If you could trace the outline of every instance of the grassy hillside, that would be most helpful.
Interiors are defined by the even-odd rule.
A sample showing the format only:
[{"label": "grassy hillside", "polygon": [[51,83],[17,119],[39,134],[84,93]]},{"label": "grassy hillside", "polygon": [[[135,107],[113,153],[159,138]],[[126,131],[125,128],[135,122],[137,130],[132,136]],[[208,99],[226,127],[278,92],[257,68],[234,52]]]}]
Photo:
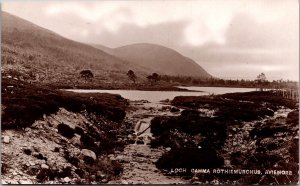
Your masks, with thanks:
[{"label": "grassy hillside", "polygon": [[80,70],[91,69],[95,76],[95,81],[102,81],[121,80],[126,78],[126,73],[130,68],[138,72],[140,68],[136,66],[115,57],[91,46],[70,40],[60,36],[52,31],[47,30],[27,21],[12,15],[8,13],[2,12],[2,30],[1,34],[2,40],[2,56],[1,54],[3,69],[5,71],[11,70],[19,72],[25,79],[46,83],[50,82],[72,84],[80,83],[79,74]]}]

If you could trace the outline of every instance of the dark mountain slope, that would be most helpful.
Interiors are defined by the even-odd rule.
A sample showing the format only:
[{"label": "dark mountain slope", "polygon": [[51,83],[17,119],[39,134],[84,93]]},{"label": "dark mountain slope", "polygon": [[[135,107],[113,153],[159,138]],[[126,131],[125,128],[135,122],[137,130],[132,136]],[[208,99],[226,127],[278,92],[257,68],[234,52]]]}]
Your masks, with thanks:
[{"label": "dark mountain slope", "polygon": [[116,48],[112,49],[106,47],[94,45],[98,48],[104,49],[109,53],[129,62],[151,69],[153,72],[157,72],[161,74],[175,75],[190,76],[208,78],[212,76],[206,72],[201,66],[196,63],[191,59],[184,56],[172,49],[162,46],[154,44],[142,43],[134,44]]}]

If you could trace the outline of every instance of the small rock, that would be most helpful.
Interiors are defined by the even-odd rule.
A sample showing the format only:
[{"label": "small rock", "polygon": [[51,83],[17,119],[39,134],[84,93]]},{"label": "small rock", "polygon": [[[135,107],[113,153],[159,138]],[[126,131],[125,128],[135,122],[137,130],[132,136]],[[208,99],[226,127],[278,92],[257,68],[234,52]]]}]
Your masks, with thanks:
[{"label": "small rock", "polygon": [[225,160],[224,162],[225,166],[230,166],[231,164],[230,160]]},{"label": "small rock", "polygon": [[166,150],[169,151],[172,149],[169,147],[167,147]]},{"label": "small rock", "polygon": [[131,139],[133,138],[133,135],[129,134],[127,137]]},{"label": "small rock", "polygon": [[195,175],[192,179],[192,182],[199,181],[199,178],[196,176]]},{"label": "small rock", "polygon": [[122,155],[118,155],[116,158],[116,160],[122,160],[123,158],[123,156]]},{"label": "small rock", "polygon": [[102,178],[100,179],[104,179],[106,177],[105,174],[104,175],[102,171],[97,171],[96,174],[96,176]]},{"label": "small rock", "polygon": [[62,180],[67,183],[71,181],[72,180],[68,177],[66,177]]},{"label": "small rock", "polygon": [[95,181],[96,180],[96,176],[95,175],[91,175],[90,178],[91,181]]},{"label": "small rock", "polygon": [[19,180],[19,183],[22,184],[33,184],[33,182],[29,180]]},{"label": "small rock", "polygon": [[102,183],[107,183],[109,181],[106,179],[101,180]]},{"label": "small rock", "polygon": [[86,149],[82,149],[81,151],[82,155],[90,157],[95,160],[96,160],[96,155],[93,151]]},{"label": "small rock", "polygon": [[92,151],[87,149],[83,149],[81,150],[81,154],[80,156],[86,163],[92,161],[96,161],[96,157],[97,158],[95,153]]},{"label": "small rock", "polygon": [[114,157],[110,157],[108,158],[112,161],[115,161],[117,159]]},{"label": "small rock", "polygon": [[13,177],[14,176],[18,175],[18,173],[14,171],[12,173]]},{"label": "small rock", "polygon": [[81,141],[80,140],[81,136],[77,134],[76,133],[72,139],[71,138],[71,143],[74,145],[81,145]]},{"label": "small rock", "polygon": [[35,164],[35,163],[31,161],[28,163],[32,166],[36,165]]},{"label": "small rock", "polygon": [[129,183],[125,180],[121,180],[121,184],[127,184]]},{"label": "small rock", "polygon": [[3,142],[7,144],[10,143],[10,137],[8,136],[4,136],[3,141]]},{"label": "small rock", "polygon": [[45,164],[42,164],[41,167],[43,169],[49,169],[49,166]]}]

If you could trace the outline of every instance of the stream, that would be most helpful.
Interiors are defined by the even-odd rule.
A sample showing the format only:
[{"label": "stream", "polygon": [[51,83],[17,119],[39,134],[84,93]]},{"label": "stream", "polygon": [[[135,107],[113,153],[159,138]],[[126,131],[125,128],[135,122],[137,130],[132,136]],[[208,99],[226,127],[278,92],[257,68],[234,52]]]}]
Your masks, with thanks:
[{"label": "stream", "polygon": [[[135,130],[135,134],[133,134],[133,138],[136,140],[134,144],[127,145],[124,150],[117,156],[122,158],[124,168],[124,172],[119,180],[108,182],[111,184],[183,184],[187,182],[179,177],[169,176],[163,175],[160,170],[156,169],[155,162],[167,151],[163,148],[150,148],[150,142],[152,138],[152,135],[149,128],[151,120],[156,116],[163,115],[163,116],[172,115],[179,115],[180,112],[174,113],[163,109],[163,107],[171,106],[163,103],[143,103],[143,101],[135,101],[130,103],[133,107],[137,108],[137,110],[129,112],[127,117],[136,123]],[[142,131],[143,133],[139,135]]]}]

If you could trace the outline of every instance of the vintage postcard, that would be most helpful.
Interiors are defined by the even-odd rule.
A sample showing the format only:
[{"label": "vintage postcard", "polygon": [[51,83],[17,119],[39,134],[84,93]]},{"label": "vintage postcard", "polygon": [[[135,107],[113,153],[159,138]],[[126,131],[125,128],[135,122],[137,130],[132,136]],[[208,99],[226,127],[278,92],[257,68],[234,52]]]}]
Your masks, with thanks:
[{"label": "vintage postcard", "polygon": [[299,2],[295,0],[154,0],[129,1],[97,0],[40,1],[2,0],[1,6],[1,184],[161,184],[234,185],[290,185],[299,183]]}]

